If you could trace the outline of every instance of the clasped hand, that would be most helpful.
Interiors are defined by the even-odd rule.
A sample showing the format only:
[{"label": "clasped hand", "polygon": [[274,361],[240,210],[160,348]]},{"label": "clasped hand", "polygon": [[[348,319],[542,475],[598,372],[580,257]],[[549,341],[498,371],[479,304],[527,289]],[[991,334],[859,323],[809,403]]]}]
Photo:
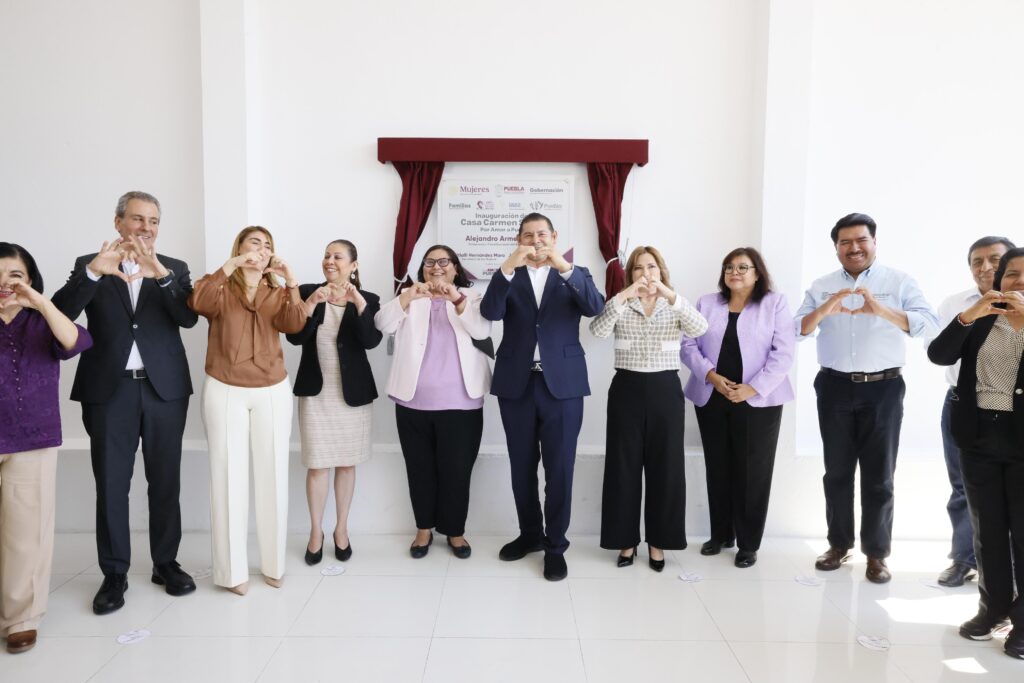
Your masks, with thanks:
[{"label": "clasped hand", "polygon": [[734,382],[712,370],[706,376],[707,381],[711,383],[715,389],[733,403],[740,403],[746,401],[757,394],[756,390],[748,384],[738,383]]},{"label": "clasped hand", "polygon": [[[164,278],[170,273],[159,260],[154,247],[144,244],[142,240],[136,236],[132,235],[126,239],[119,238],[109,243],[105,241],[96,255],[88,265],[88,269],[97,275],[110,275],[119,278],[128,283],[140,278]],[[122,261],[136,263],[140,268],[133,275],[128,275],[119,268]]]}]

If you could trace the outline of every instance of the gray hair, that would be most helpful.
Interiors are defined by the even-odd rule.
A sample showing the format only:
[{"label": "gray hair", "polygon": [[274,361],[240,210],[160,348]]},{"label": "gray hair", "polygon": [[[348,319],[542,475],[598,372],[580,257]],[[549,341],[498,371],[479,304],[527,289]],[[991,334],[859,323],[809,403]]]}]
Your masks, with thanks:
[{"label": "gray hair", "polygon": [[163,213],[160,204],[156,197],[148,193],[141,191],[129,191],[120,197],[117,203],[115,214],[117,218],[125,218],[128,203],[132,200],[138,200],[155,205],[159,212]]}]

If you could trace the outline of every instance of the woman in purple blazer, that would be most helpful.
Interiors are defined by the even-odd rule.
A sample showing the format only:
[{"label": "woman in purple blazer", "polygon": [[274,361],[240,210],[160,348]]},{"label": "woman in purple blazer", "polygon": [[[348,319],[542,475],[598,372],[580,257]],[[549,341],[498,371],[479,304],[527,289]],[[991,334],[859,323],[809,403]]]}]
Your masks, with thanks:
[{"label": "woman in purple blazer", "polygon": [[704,449],[712,536],[700,549],[703,555],[717,555],[723,547],[732,547],[735,538],[739,547],[734,564],[742,569],[754,565],[764,530],[783,404],[794,397],[788,377],[795,341],[793,320],[784,295],[772,291],[769,273],[759,252],[751,247],[736,248],[724,257],[717,292],[702,296],[696,308],[708,320],[709,330],[699,338],[682,340],[681,359],[692,373],[683,393],[694,403]]}]

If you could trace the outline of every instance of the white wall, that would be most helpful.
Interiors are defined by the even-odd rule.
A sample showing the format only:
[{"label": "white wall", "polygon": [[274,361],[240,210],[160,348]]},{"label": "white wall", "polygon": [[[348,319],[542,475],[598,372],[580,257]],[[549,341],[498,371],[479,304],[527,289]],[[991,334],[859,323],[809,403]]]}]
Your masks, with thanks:
[{"label": "white wall", "polygon": [[[1020,180],[1021,136],[1012,125],[1024,113],[1015,74],[1024,11],[1014,2],[943,3],[758,0],[614,3],[577,0],[562,3],[382,2],[203,0],[197,3],[107,3],[85,9],[49,2],[0,7],[0,66],[11,106],[0,108],[6,148],[0,158],[1,202],[16,238],[36,253],[53,290],[74,259],[108,234],[114,199],[129,187],[153,191],[166,205],[160,248],[188,260],[197,276],[225,260],[232,236],[247,222],[267,225],[303,280],[319,278],[319,252],[330,239],[346,236],[359,246],[365,285],[387,297],[399,181],[392,167],[376,162],[377,136],[649,138],[651,164],[630,174],[623,215],[630,246],[652,242],[666,253],[677,288],[691,299],[714,288],[720,256],[740,243],[761,246],[795,308],[809,279],[836,266],[826,235],[835,218],[854,209],[872,213],[879,221],[880,258],[914,273],[935,300],[970,283],[962,252],[977,234],[1016,231],[1006,220]],[[936,444],[942,373],[923,364],[919,347],[911,345],[905,449],[931,454],[902,459],[898,472],[897,535],[945,537],[944,473]],[[770,534],[824,536],[820,457],[797,455],[818,448],[812,388],[813,347],[803,345],[796,406],[787,409],[767,530]],[[412,524],[390,401],[375,404],[375,459],[360,468],[352,531],[406,531]],[[595,394],[587,400],[575,489],[574,533],[598,530],[605,396],[612,372],[610,346],[582,332]],[[475,472],[469,530],[510,532],[516,526],[499,417],[489,399],[483,453]],[[91,528],[92,484],[77,405],[63,404],[67,447],[61,465],[60,527]],[[196,399],[188,426],[182,497],[186,528],[207,526],[206,465]],[[603,282],[585,176],[580,166],[554,165],[545,172],[577,174],[576,255]],[[688,526],[694,540],[706,533],[706,500],[696,421],[687,415]],[[201,386],[206,323],[185,334],[195,381]],[[290,526],[306,527],[301,466],[293,462]],[[40,212],[35,196],[60,187],[60,219]],[[390,363],[382,348],[370,356],[381,389]],[[145,528],[144,496],[134,495],[133,525]],[[286,358],[294,370],[299,354],[289,347]],[[433,217],[422,239],[434,242]]]}]

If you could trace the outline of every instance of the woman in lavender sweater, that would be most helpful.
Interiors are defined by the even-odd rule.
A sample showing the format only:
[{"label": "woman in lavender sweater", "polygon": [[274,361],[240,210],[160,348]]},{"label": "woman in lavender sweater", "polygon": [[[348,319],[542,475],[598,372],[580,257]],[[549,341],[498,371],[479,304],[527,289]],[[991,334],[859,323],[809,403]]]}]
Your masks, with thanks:
[{"label": "woman in lavender sweater", "polygon": [[732,250],[723,260],[718,291],[701,297],[696,307],[709,323],[708,332],[696,339],[684,339],[681,354],[682,360],[692,373],[683,393],[694,403],[705,456],[711,528],[711,538],[700,548],[703,555],[714,555],[738,542],[735,566],[745,568],[755,564],[765,524],[783,403],[795,397],[788,378],[795,341],[793,320],[784,295],[772,291],[769,273],[761,256],[755,248],[745,247]]},{"label": "woman in lavender sweater", "polygon": [[59,362],[76,355],[93,345],[89,332],[73,323],[43,296],[43,279],[32,256],[21,246],[0,241],[0,425],[0,561],[0,625],[10,653],[24,652],[35,646],[38,626],[46,610],[53,551],[57,448],[62,442],[58,393],[59,383]]},{"label": "woman in lavender sweater", "polygon": [[470,480],[482,436],[484,397],[490,388],[491,372],[485,354],[473,341],[488,339],[491,323],[480,315],[481,296],[467,292],[471,284],[454,251],[441,244],[428,249],[419,270],[418,281],[378,311],[374,324],[385,334],[395,334],[395,353],[387,385],[387,394],[396,404],[397,429],[406,465],[412,506],[418,530],[409,552],[416,560],[426,555],[433,540],[432,528],[447,536],[447,543],[455,557],[466,560],[472,551],[464,535],[469,500]]}]

